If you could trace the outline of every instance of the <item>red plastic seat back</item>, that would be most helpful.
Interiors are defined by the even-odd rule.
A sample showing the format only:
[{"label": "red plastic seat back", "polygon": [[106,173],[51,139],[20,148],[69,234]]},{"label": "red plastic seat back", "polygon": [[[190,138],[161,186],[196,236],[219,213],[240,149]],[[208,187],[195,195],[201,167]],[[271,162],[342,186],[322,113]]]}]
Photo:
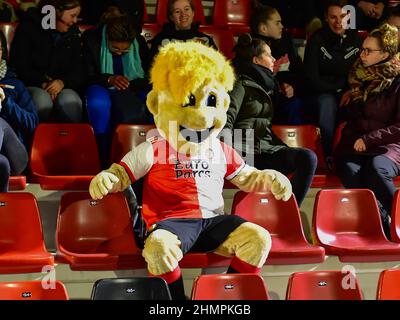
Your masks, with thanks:
[{"label": "red plastic seat back", "polygon": [[0,31],[2,31],[4,35],[7,42],[8,53],[9,51],[10,53],[10,48],[15,32],[16,29],[18,25],[18,23],[7,23],[3,22],[1,23],[0,24]]},{"label": "red plastic seat back", "polygon": [[362,294],[356,277],[350,273],[343,273],[340,271],[312,271],[308,272],[300,272],[292,274],[289,279],[286,297],[287,300],[362,300]]},{"label": "red plastic seat back", "polygon": [[391,237],[393,242],[395,242],[400,243],[400,191],[398,190],[395,194],[393,201],[391,216],[392,220],[391,225]]},{"label": "red plastic seat back", "polygon": [[126,154],[135,147],[146,140],[148,138],[158,135],[155,125],[139,125],[123,124],[119,124],[114,133],[113,138],[111,150],[111,162],[119,162],[123,157]]},{"label": "red plastic seat back", "polygon": [[197,278],[196,279],[193,285],[192,292],[192,300],[269,300],[268,290],[262,277],[255,274],[213,274],[211,275],[202,275]]},{"label": "red plastic seat back", "polygon": [[380,275],[378,284],[377,293],[377,300],[400,300],[400,269],[390,269],[386,270],[383,270]]},{"label": "red plastic seat back", "polygon": [[[168,1],[166,0],[157,0],[156,13],[156,21],[159,25],[163,25],[165,23],[169,21],[168,18],[168,9],[167,5]],[[200,0],[194,0],[195,9],[193,22],[200,22],[200,24],[206,24],[206,20],[204,12],[204,9],[202,5],[202,1]]]},{"label": "red plastic seat back", "polygon": [[327,189],[318,191],[316,198],[314,208],[313,224],[315,233],[319,242],[327,245],[331,240],[335,240],[337,234],[355,234],[372,239],[381,240],[385,240],[381,223],[379,211],[375,197],[372,191],[365,189]]},{"label": "red plastic seat back", "polygon": [[239,215],[249,221],[257,224],[268,230],[272,235],[280,237],[297,239],[301,237],[305,242],[305,238],[301,223],[300,213],[295,198],[292,196],[287,202],[276,200],[271,193],[248,193],[240,191],[235,194],[232,206],[231,214]]},{"label": "red plastic seat back", "polygon": [[229,59],[233,58],[233,48],[235,45],[235,41],[233,35],[231,31],[227,29],[222,29],[216,28],[213,26],[201,26],[198,30],[212,37],[219,51],[223,53],[225,57]]},{"label": "red plastic seat back", "polygon": [[53,176],[62,175],[96,175],[100,170],[100,166],[98,152],[94,134],[92,127],[87,124],[41,124],[35,129],[30,158],[31,168],[33,175],[49,175]]},{"label": "red plastic seat back", "polygon": [[32,251],[36,249],[41,251],[45,251],[41,222],[37,203],[35,197],[30,193],[20,192],[22,193],[0,193],[0,252],[25,251]]},{"label": "red plastic seat back", "polygon": [[273,125],[272,128],[273,132],[286,144],[291,147],[299,147],[306,148],[310,149],[316,153],[318,160],[318,165],[319,169],[323,169],[325,165],[324,155],[321,142],[319,130],[315,126],[311,125],[296,125],[292,126],[280,125]]},{"label": "red plastic seat back", "polygon": [[213,18],[213,24],[216,26],[222,26],[222,27],[234,25],[249,25],[249,23],[251,12],[251,0],[220,0],[214,1]]},{"label": "red plastic seat back", "polygon": [[88,192],[68,192],[63,195],[61,199],[59,210],[57,226],[57,247],[60,252],[87,254],[106,253],[112,255],[139,253],[134,239],[132,222],[128,206],[124,195],[121,193],[110,194],[100,200],[92,200]]},{"label": "red plastic seat back", "polygon": [[0,300],[68,300],[68,296],[67,291],[63,283],[56,281],[52,283],[45,282],[39,281],[26,281],[22,282],[6,282],[0,283]]}]

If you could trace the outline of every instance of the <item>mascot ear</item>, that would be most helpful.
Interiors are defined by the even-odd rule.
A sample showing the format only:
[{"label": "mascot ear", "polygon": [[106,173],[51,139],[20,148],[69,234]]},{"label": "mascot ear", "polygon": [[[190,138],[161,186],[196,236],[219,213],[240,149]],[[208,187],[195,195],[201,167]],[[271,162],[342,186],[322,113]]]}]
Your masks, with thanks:
[{"label": "mascot ear", "polygon": [[149,110],[153,115],[157,115],[158,113],[158,94],[156,91],[152,90],[147,94],[147,98],[146,103]]}]

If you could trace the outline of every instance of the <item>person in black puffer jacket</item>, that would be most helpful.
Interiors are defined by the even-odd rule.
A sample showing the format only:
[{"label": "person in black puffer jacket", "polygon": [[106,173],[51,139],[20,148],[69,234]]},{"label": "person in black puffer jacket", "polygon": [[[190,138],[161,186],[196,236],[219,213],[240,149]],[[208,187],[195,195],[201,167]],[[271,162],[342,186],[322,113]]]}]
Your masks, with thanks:
[{"label": "person in black puffer jacket", "polygon": [[[76,24],[80,9],[80,2],[76,0],[45,0],[40,2],[38,8],[33,8],[26,13],[18,26],[11,46],[10,59],[10,65],[15,68],[18,76],[28,88],[38,110],[40,121],[81,122],[82,118],[82,102],[78,93],[83,83],[84,77],[80,32]],[[41,14],[41,8],[46,5],[53,5],[56,9],[56,29],[43,29],[42,20],[45,16]]]},{"label": "person in black puffer jacket", "polygon": [[332,163],[332,152],[333,142],[337,120],[337,112],[347,98],[349,94],[344,94],[348,89],[347,77],[350,69],[358,56],[362,41],[358,35],[356,30],[346,29],[343,28],[342,22],[345,17],[342,12],[342,8],[338,1],[329,1],[325,8],[325,12],[327,24],[321,29],[315,32],[307,43],[304,62],[306,83],[308,86],[308,93],[310,98],[310,102],[316,109],[315,111],[318,125],[321,130],[321,137],[328,168]]},{"label": "person in black puffer jacket", "polygon": [[252,39],[251,34],[244,34],[239,37],[237,46],[235,47],[236,55],[233,62],[238,78],[233,89],[230,94],[231,102],[227,114],[226,130],[234,129],[253,130],[254,134],[254,145],[250,145],[250,141],[242,140],[239,144],[236,140],[234,146],[240,152],[254,155],[254,166],[258,169],[274,169],[285,174],[292,173],[291,183],[298,205],[300,206],[311,184],[317,165],[317,158],[314,152],[308,149],[287,147],[272,131],[272,121],[274,110],[274,101],[279,91],[278,84],[272,72],[275,59],[272,57],[270,48],[265,42],[259,39]]}]

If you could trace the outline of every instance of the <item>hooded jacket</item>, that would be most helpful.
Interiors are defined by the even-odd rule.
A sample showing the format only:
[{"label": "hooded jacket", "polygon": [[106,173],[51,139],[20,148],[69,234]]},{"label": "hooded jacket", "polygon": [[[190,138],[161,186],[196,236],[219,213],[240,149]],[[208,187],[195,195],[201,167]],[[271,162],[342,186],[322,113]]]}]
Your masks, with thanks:
[{"label": "hooded jacket", "polygon": [[[287,146],[272,132],[272,125],[274,101],[278,91],[277,83],[272,73],[269,69],[250,63],[237,60],[233,63],[238,74],[238,78],[233,89],[230,93],[231,102],[227,114],[227,120],[225,128],[232,129],[254,129],[254,150],[250,149],[254,154],[269,153],[273,153]],[[235,145],[235,147],[241,151],[246,150],[246,145],[249,141],[242,140],[241,146]],[[242,138],[246,139],[244,133]]]}]

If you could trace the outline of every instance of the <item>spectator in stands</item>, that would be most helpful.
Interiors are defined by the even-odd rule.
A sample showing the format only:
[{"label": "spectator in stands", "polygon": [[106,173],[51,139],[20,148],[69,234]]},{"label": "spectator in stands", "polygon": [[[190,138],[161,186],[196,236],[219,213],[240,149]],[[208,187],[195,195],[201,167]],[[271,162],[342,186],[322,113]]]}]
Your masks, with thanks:
[{"label": "spectator in stands", "polygon": [[99,25],[102,15],[107,11],[109,7],[114,6],[118,7],[121,12],[125,13],[129,16],[137,31],[140,33],[141,31],[143,19],[145,0],[101,0],[103,1],[95,0],[84,0],[82,3],[82,11],[81,15],[82,19],[82,23],[88,25]]},{"label": "spectator in stands", "polygon": [[398,36],[399,42],[400,44],[400,5],[396,5],[398,6],[391,8],[387,19],[387,23],[397,28],[398,32]]},{"label": "spectator in stands", "polygon": [[350,103],[348,105],[347,122],[341,133],[341,139],[335,151],[335,157],[337,172],[345,188],[369,188],[374,192],[379,202],[382,221],[386,235],[390,235],[389,218],[394,194],[396,190],[392,179],[400,174],[400,60],[398,52],[398,46],[397,29],[387,24],[385,24],[378,29],[372,31],[364,41],[360,57],[353,66],[349,76],[349,82],[351,89]]},{"label": "spectator in stands", "polygon": [[[30,92],[39,114],[40,121],[78,122],[82,121],[82,102],[78,92],[81,87],[84,76],[80,32],[76,24],[80,9],[80,0],[42,0],[36,8],[28,11],[17,28],[11,47],[10,63],[16,70],[18,75]],[[56,9],[56,18],[55,29],[43,29],[41,9],[44,5],[53,5]]]},{"label": "spectator in stands", "polygon": [[204,44],[208,45],[217,49],[216,45],[211,37],[203,33],[198,30],[199,24],[193,21],[195,9],[194,0],[168,0],[168,23],[165,23],[160,33],[156,35],[154,39],[151,42],[151,46],[150,61],[152,61],[154,57],[158,52],[160,47],[171,41],[186,41],[191,40],[198,41]]},{"label": "spectator in stands", "polygon": [[95,29],[86,31],[83,35],[84,53],[88,79],[90,86],[86,92],[86,104],[89,120],[93,127],[98,139],[99,147],[104,146],[104,150],[100,149],[104,158],[108,153],[108,145],[111,139],[111,132],[118,123],[149,123],[149,118],[146,114],[145,97],[150,88],[147,77],[148,68],[147,64],[148,54],[148,49],[145,39],[137,33],[128,16],[120,11],[117,7],[111,7],[104,14],[102,18],[103,24]]},{"label": "spectator in stands", "polygon": [[365,30],[369,31],[375,28],[381,24],[386,18],[388,10],[388,0],[349,0],[348,3],[356,8],[356,29],[361,30]]},{"label": "spectator in stands", "polygon": [[295,0],[256,0],[252,3],[257,7],[259,3],[265,5],[275,8],[279,11],[282,16],[283,20],[285,26],[289,28],[299,28],[311,33],[321,27],[321,23],[320,16],[322,12],[321,4],[321,0],[305,0],[301,1]]},{"label": "spectator in stands", "polygon": [[259,38],[267,43],[271,49],[273,55],[276,59],[274,66],[274,73],[279,81],[281,93],[280,98],[275,109],[274,122],[279,123],[295,125],[304,123],[303,114],[303,109],[304,105],[302,100],[298,97],[299,82],[303,67],[302,61],[298,54],[291,37],[288,33],[284,32],[280,14],[275,8],[268,6],[259,6],[254,12],[250,19],[251,34],[253,38]]},{"label": "spectator in stands", "polygon": [[234,88],[230,93],[231,103],[227,113],[226,129],[253,129],[255,138],[254,149],[243,141],[239,151],[250,153],[254,153],[254,166],[259,169],[274,169],[285,174],[292,173],[291,181],[295,197],[300,207],[311,184],[317,165],[317,157],[313,151],[302,148],[291,148],[284,144],[273,132],[271,123],[274,110],[274,99],[279,91],[278,85],[273,73],[273,69],[275,60],[271,54],[271,50],[267,44],[260,39],[253,39],[250,34],[241,34],[235,49],[236,54],[233,62],[238,78]]},{"label": "spectator in stands", "polygon": [[346,16],[342,11],[342,6],[339,1],[331,0],[326,3],[325,12],[326,23],[324,27],[313,34],[306,46],[304,63],[305,67],[305,75],[310,98],[310,103],[316,110],[317,121],[321,131],[322,142],[328,168],[332,168],[332,148],[336,125],[340,117],[339,106],[342,106],[348,95],[344,95],[348,88],[347,77],[350,69],[358,55],[362,40],[358,35],[356,30],[349,29],[345,29],[342,23]]},{"label": "spectator in stands", "polygon": [[34,130],[38,123],[38,118],[35,106],[27,90],[21,81],[17,79],[15,73],[8,69],[6,60],[7,58],[7,44],[4,34],[0,31],[0,38],[1,42],[0,51],[0,192],[8,192],[8,181],[10,175],[20,175],[25,169],[28,162],[28,151],[30,147],[30,140],[33,135]]},{"label": "spectator in stands", "polygon": [[31,141],[35,129],[39,121],[36,108],[28,91],[22,82],[17,78],[15,73],[7,67],[7,59],[8,55],[6,38],[2,32],[0,32],[0,39],[1,43],[0,52],[0,87],[3,98],[1,104],[0,117],[7,121],[17,135],[20,141],[25,145],[26,151],[30,150]]}]

